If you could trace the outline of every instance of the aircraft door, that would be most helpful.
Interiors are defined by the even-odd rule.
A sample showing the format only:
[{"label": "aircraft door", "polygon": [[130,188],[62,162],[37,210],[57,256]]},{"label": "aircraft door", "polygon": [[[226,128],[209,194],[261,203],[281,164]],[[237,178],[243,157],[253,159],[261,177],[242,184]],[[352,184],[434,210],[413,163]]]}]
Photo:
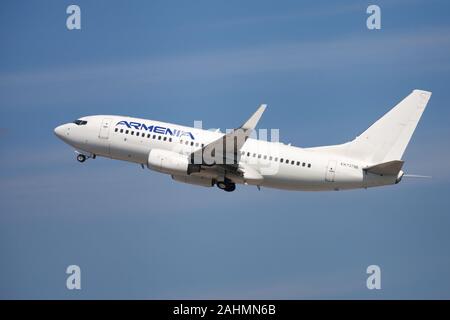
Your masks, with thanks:
[{"label": "aircraft door", "polygon": [[329,162],[326,170],[325,181],[329,182],[333,182],[335,181],[336,165],[336,161],[334,160],[330,160]]},{"label": "aircraft door", "polygon": [[111,119],[110,118],[107,118],[103,119],[100,129],[99,136],[99,138],[104,139],[108,139],[109,137],[109,132],[111,123]]}]

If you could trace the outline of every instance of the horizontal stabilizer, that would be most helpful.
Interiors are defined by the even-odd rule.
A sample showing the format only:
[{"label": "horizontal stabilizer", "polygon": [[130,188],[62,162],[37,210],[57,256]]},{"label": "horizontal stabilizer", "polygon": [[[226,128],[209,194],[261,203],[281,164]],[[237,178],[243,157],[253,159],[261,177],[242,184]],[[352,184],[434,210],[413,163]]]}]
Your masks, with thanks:
[{"label": "horizontal stabilizer", "polygon": [[375,174],[382,175],[390,175],[397,176],[400,171],[404,163],[404,161],[398,160],[393,160],[364,168],[365,171],[368,172]]}]

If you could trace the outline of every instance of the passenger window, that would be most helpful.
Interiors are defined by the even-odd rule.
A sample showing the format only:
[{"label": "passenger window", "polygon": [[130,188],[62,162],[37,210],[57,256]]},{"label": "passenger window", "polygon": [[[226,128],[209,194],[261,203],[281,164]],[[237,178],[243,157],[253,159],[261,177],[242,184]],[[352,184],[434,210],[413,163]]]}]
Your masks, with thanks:
[{"label": "passenger window", "polygon": [[291,165],[294,165],[295,163],[295,161],[291,161]]},{"label": "passenger window", "polygon": [[300,166],[300,162],[298,160],[296,164],[298,166]]},{"label": "passenger window", "polygon": [[161,140],[161,136],[158,136],[158,140]]},{"label": "passenger window", "polygon": [[277,162],[278,162],[278,158],[276,156],[274,161]]},{"label": "passenger window", "polygon": [[256,153],[254,153],[253,155],[254,159],[256,157]]},{"label": "passenger window", "polygon": [[304,168],[306,164],[305,163],[304,161],[302,164],[302,165]]},{"label": "passenger window", "polygon": [[147,138],[150,138],[151,135],[149,134],[147,134]]},{"label": "passenger window", "polygon": [[311,164],[309,162],[308,167],[309,168],[311,168]]},{"label": "passenger window", "polygon": [[127,131],[124,133],[128,134],[129,132],[129,130],[125,130]]},{"label": "passenger window", "polygon": [[282,164],[284,159],[282,158],[281,158],[280,161]]},{"label": "passenger window", "polygon": [[118,128],[115,128],[115,132],[118,132]]},{"label": "passenger window", "polygon": [[262,158],[261,157],[261,154],[258,154],[258,159]]},{"label": "passenger window", "polygon": [[123,133],[123,129],[120,129],[120,133]]},{"label": "passenger window", "polygon": [[191,146],[194,146],[194,142],[191,142]]},{"label": "passenger window", "polygon": [[268,159],[267,158],[267,155],[264,155],[264,160]]},{"label": "passenger window", "polygon": [[172,142],[172,138],[169,138],[169,142]]},{"label": "passenger window", "polygon": [[153,139],[156,139],[156,135],[153,135]]},{"label": "passenger window", "polygon": [[272,161],[273,159],[272,155],[271,157],[270,155],[269,160]]},{"label": "passenger window", "polygon": [[250,152],[249,153],[248,151],[247,156],[250,157]]},{"label": "passenger window", "polygon": [[165,137],[164,136],[163,141],[166,141],[167,139],[167,137]]}]

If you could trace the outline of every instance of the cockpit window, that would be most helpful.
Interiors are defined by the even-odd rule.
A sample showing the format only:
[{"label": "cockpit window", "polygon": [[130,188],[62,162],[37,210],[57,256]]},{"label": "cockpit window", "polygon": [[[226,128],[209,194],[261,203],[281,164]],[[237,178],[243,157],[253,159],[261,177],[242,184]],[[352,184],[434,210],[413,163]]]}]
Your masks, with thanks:
[{"label": "cockpit window", "polygon": [[87,123],[87,121],[83,120],[79,120],[79,119],[72,122],[78,125],[86,125]]}]

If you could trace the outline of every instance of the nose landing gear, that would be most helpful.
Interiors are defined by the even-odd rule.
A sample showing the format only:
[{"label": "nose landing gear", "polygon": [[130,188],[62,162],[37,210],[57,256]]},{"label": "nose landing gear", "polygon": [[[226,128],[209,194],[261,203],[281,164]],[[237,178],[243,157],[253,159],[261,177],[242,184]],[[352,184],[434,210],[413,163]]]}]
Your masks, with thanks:
[{"label": "nose landing gear", "polygon": [[81,163],[85,162],[87,158],[86,157],[86,156],[82,154],[78,154],[76,158],[78,162],[79,161]]},{"label": "nose landing gear", "polygon": [[236,187],[235,183],[228,179],[224,179],[224,181],[217,181],[216,184],[218,188],[227,192],[231,192],[235,190],[236,188]]},{"label": "nose landing gear", "polygon": [[78,162],[82,163],[86,161],[89,158],[95,159],[96,157],[96,155],[94,154],[86,154],[88,155],[79,152],[77,151],[74,152],[77,154],[76,158]]}]

